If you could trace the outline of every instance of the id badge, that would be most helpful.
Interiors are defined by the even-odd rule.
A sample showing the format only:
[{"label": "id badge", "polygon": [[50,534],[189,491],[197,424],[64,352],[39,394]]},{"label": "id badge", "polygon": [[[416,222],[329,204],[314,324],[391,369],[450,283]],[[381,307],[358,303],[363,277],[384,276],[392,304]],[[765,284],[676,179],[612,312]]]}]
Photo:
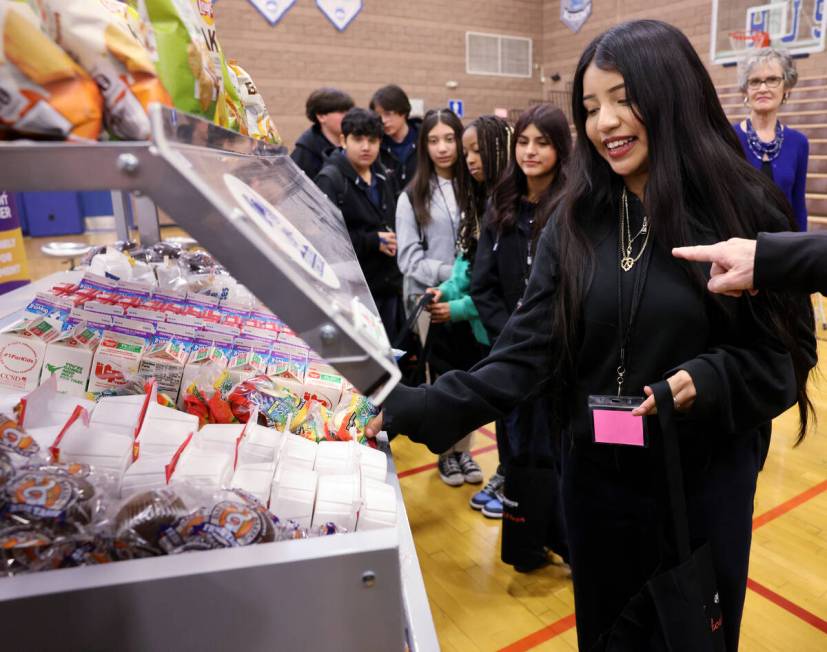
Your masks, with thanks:
[{"label": "id badge", "polygon": [[648,446],[648,436],[645,417],[641,416],[635,416],[630,413],[644,402],[645,397],[638,397],[607,395],[589,395],[588,404],[592,424],[593,442],[600,444],[609,444],[642,447]]}]

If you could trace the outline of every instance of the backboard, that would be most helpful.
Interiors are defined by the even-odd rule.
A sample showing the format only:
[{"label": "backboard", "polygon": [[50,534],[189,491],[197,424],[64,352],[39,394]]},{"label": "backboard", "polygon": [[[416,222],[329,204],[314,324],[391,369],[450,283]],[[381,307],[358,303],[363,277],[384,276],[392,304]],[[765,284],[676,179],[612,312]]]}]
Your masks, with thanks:
[{"label": "backboard", "polygon": [[771,46],[789,50],[793,55],[824,51],[827,28],[827,0],[771,0],[763,3],[759,0],[712,0],[712,17],[710,51],[711,60],[715,63],[728,64],[736,63],[747,55],[756,46],[751,40],[742,40],[732,35],[736,32],[765,32],[769,34]]}]

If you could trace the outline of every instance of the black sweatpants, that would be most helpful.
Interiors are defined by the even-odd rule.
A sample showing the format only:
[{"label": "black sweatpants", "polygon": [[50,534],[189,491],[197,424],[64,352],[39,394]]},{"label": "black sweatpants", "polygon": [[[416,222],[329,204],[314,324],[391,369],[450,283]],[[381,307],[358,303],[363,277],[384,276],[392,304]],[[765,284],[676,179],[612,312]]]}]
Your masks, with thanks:
[{"label": "black sweatpants", "polygon": [[[602,445],[579,441],[573,446],[563,443],[562,494],[574,587],[579,650],[588,652],[601,634],[609,629],[626,604],[656,572],[671,538],[662,498],[666,495],[662,468],[656,456],[644,449],[617,451],[612,465],[597,461],[585,448]],[[721,603],[727,652],[736,652],[746,589],[752,528],[753,503],[761,457],[760,438],[753,436],[723,440],[713,452],[683,460],[690,534],[694,548],[706,541],[710,542]],[[649,471],[643,471],[642,459]]]}]

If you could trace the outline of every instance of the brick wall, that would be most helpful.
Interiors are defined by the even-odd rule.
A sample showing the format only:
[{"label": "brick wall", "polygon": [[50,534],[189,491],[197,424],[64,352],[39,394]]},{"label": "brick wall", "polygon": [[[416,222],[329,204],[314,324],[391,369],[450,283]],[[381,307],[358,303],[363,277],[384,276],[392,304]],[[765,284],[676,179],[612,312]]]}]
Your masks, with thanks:
[{"label": "brick wall", "polygon": [[[252,74],[286,142],[290,145],[309,124],[303,114],[306,96],[317,87],[335,85],[350,93],[358,105],[366,106],[374,90],[387,83],[399,83],[411,97],[424,98],[426,108],[445,106],[449,98],[463,99],[466,117],[492,112],[495,107],[525,107],[530,100],[542,96],[539,71],[530,79],[465,74],[465,32],[474,31],[533,38],[535,62],[541,61],[543,3],[539,0],[414,0],[364,0],[364,8],[347,30],[340,34],[317,9],[313,0],[299,0],[276,27],[271,27],[246,0],[222,0],[216,4],[218,36],[226,54],[237,59]],[[446,81],[457,81],[459,86],[452,90],[446,87]]]},{"label": "brick wall", "polygon": [[[445,105],[449,98],[464,99],[466,118],[493,111],[495,107],[518,109],[562,86],[571,76],[582,48],[595,36],[621,20],[646,17],[666,20],[683,30],[700,53],[717,84],[735,83],[736,70],[709,63],[712,0],[594,0],[592,16],[578,35],[572,33],[559,21],[559,0],[364,0],[364,9],[347,30],[340,34],[316,8],[314,0],[299,0],[276,27],[271,27],[246,0],[221,0],[216,5],[219,38],[226,53],[235,58],[253,75],[288,146],[309,125],[303,115],[305,98],[315,87],[336,85],[351,93],[358,104],[365,106],[374,90],[385,83],[398,82],[411,96],[425,99],[426,109]],[[475,31],[533,38],[535,63],[539,66],[530,79],[465,74],[465,31]],[[827,67],[826,52],[797,61],[801,75],[823,74]],[[721,0],[722,6],[730,8],[756,4],[759,0]],[[563,77],[557,85],[547,80],[557,71]],[[446,87],[447,80],[460,84],[453,90]],[[541,70],[547,79],[541,84]]]}]

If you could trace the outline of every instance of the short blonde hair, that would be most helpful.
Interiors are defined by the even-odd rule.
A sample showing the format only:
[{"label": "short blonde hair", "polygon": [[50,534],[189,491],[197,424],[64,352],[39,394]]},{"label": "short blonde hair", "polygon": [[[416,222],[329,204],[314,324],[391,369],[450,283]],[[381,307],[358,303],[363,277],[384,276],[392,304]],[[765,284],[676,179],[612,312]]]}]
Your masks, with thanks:
[{"label": "short blonde hair", "polygon": [[798,80],[798,75],[796,67],[791,55],[788,50],[775,49],[770,47],[766,47],[757,50],[752,53],[739,64],[739,88],[742,92],[746,92],[750,73],[758,65],[774,61],[781,66],[783,73],[784,86],[785,90],[790,90],[795,86]]}]

